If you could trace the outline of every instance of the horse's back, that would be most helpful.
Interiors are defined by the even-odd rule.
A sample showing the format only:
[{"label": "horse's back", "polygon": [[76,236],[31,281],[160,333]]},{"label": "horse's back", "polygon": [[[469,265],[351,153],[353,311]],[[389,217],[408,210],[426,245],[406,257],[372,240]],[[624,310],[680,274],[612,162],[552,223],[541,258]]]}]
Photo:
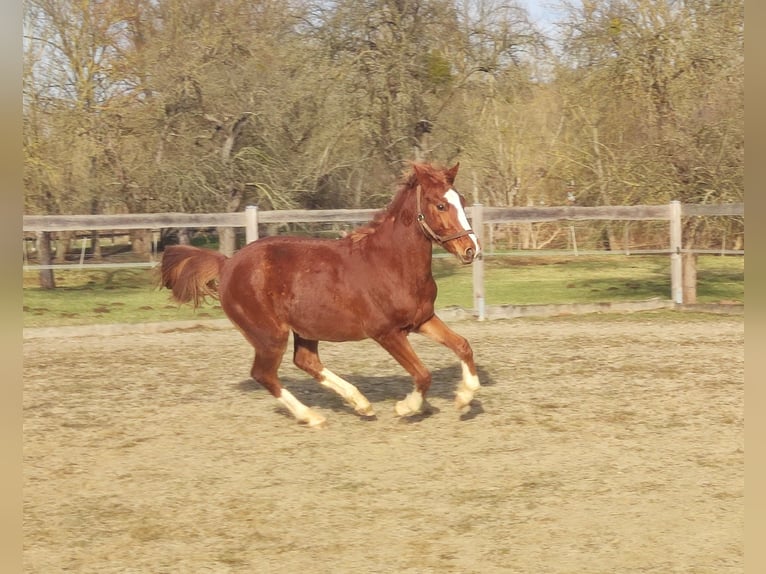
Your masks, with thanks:
[{"label": "horse's back", "polygon": [[370,302],[364,294],[370,290],[364,285],[370,280],[369,272],[362,269],[364,261],[352,253],[352,247],[347,241],[283,236],[275,236],[256,241],[237,252],[227,264],[221,276],[219,291],[222,306],[232,319],[275,321],[282,326],[293,330],[307,338],[326,340],[345,340],[362,339],[368,336],[360,319],[370,314]]},{"label": "horse's back", "polygon": [[347,251],[337,240],[318,239],[289,236],[274,236],[261,239],[248,245],[236,253],[227,267],[226,277],[222,277],[222,283],[228,280],[236,282],[247,281],[263,287],[273,286],[293,282],[300,283],[307,278],[319,283],[336,278],[351,267]]}]

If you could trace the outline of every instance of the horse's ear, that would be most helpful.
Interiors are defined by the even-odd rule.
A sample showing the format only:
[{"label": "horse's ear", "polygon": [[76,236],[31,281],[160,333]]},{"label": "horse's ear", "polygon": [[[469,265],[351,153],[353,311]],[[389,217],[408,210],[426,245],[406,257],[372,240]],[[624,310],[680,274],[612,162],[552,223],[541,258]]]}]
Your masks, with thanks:
[{"label": "horse's ear", "polygon": [[447,181],[450,185],[453,185],[459,168],[459,161],[451,168],[445,172],[445,174]]},{"label": "horse's ear", "polygon": [[434,181],[433,171],[426,165],[417,163],[413,163],[412,168],[418,182],[422,185],[432,185]]}]

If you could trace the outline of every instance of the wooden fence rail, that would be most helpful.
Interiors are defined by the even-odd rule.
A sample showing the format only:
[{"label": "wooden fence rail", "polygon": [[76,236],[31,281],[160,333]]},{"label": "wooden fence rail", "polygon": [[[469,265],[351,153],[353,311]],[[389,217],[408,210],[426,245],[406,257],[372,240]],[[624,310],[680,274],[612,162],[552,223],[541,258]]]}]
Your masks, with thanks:
[{"label": "wooden fence rail", "polygon": [[[214,227],[246,227],[246,218],[249,211],[257,212],[257,224],[367,222],[379,210],[369,209],[261,211],[249,205],[245,212],[195,214],[177,213],[95,215],[24,215],[23,220],[24,232],[141,229]],[[670,205],[609,206],[591,207],[569,206],[545,207],[486,207],[476,203],[466,209],[467,215],[472,219],[474,210],[481,208],[484,224],[536,222],[564,220],[670,220]],[[744,216],[744,203],[705,205],[681,204],[681,216]]]},{"label": "wooden fence rail", "polygon": [[[150,229],[175,228],[226,227],[244,227],[248,243],[258,239],[258,224],[313,223],[363,223],[368,221],[380,210],[372,209],[260,211],[254,206],[248,206],[244,212],[196,214],[180,213],[98,215],[48,215],[23,217],[23,232],[37,232]],[[671,299],[676,303],[684,303],[685,293],[693,293],[693,286],[687,285],[685,290],[682,262],[682,217],[709,216],[744,216],[744,203],[709,205],[682,204],[676,200],[666,205],[609,206],[588,207],[574,206],[540,207],[486,207],[481,204],[475,204],[466,210],[474,229],[483,230],[485,224],[508,223],[530,223],[566,220],[668,220],[670,241],[667,251],[671,259]],[[484,319],[484,262],[480,259],[473,263],[473,301],[474,313],[480,320]],[[25,269],[60,268],[56,265],[42,266],[25,266]]]}]

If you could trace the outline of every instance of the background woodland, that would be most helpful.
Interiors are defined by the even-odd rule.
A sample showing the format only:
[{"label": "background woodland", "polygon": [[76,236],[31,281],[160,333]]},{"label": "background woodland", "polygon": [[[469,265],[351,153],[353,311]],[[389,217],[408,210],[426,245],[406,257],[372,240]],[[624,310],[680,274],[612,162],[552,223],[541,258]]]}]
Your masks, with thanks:
[{"label": "background woodland", "polygon": [[[237,211],[252,203],[261,209],[381,207],[411,159],[460,164],[459,189],[471,202],[502,206],[655,204],[678,200],[687,203],[744,202],[744,0],[565,0],[555,4],[560,20],[544,34],[519,4],[495,0],[25,0],[23,101],[24,193],[26,214],[75,214]],[[694,221],[689,238],[716,234],[715,222]],[[728,232],[742,247],[744,222],[740,234]]]}]

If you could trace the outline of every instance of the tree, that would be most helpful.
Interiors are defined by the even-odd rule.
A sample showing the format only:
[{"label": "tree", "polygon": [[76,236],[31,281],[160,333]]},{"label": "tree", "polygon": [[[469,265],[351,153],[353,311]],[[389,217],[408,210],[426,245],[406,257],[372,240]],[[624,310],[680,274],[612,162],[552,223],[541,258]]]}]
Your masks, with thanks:
[{"label": "tree", "polygon": [[742,180],[733,174],[742,173],[744,144],[743,105],[743,2],[682,2],[638,0],[612,0],[608,2],[569,4],[562,53],[555,80],[566,114],[565,136],[554,153],[559,165],[581,183],[579,201],[588,204],[666,202],[675,199],[687,202],[730,201],[741,196]]},{"label": "tree", "polygon": [[[494,205],[562,204],[573,193],[579,205],[733,201],[742,199],[744,165],[743,92],[743,1],[651,0],[564,1],[559,37],[545,40],[516,2],[504,0],[237,0],[106,0],[99,2],[29,0],[25,3],[24,96],[25,203],[28,213],[202,212],[239,210],[251,202],[262,209],[380,207],[390,199],[390,189],[409,161],[462,162],[460,188],[472,200]],[[720,229],[696,219],[688,237],[737,236],[743,227]],[[221,249],[228,253],[236,247],[234,236],[221,229]],[[133,246],[149,246],[146,234],[136,233]],[[605,229],[611,244],[620,234],[610,226]],[[521,242],[535,245],[529,229]]]}]

